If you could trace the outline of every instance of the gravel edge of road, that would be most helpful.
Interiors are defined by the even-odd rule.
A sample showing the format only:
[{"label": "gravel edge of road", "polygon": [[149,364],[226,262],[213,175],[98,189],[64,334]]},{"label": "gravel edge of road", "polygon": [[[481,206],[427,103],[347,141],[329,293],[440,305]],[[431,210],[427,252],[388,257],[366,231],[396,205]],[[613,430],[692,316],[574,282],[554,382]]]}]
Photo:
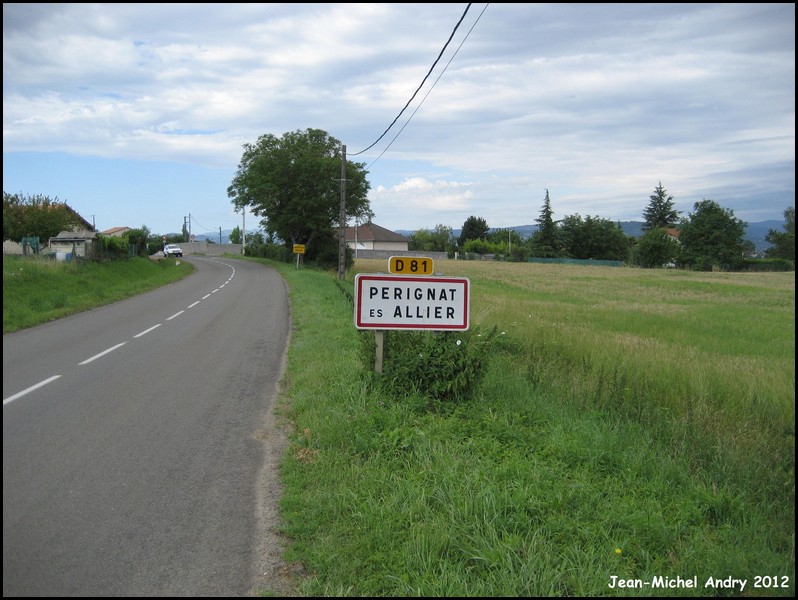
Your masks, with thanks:
[{"label": "gravel edge of road", "polygon": [[284,561],[283,554],[287,541],[280,533],[281,518],[280,505],[283,489],[279,471],[280,464],[290,443],[289,437],[291,426],[287,419],[279,414],[280,402],[284,400],[283,379],[291,340],[292,324],[288,286],[283,278],[286,295],[289,299],[288,333],[280,365],[280,372],[273,396],[267,399],[269,406],[261,427],[253,436],[263,444],[264,459],[257,483],[258,532],[255,552],[253,585],[249,596],[259,596],[296,597],[299,580],[305,574],[301,563],[289,564]]}]

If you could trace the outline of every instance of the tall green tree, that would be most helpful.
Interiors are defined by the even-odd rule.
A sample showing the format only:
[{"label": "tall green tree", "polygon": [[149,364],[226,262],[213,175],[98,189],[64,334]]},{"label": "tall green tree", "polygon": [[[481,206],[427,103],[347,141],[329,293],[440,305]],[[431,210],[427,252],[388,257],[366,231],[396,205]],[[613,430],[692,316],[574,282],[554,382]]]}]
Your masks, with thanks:
[{"label": "tall green tree", "polygon": [[240,227],[236,225],[231,231],[229,238],[230,243],[234,244],[238,244],[242,243],[242,231]]},{"label": "tall green tree", "polygon": [[780,232],[776,230],[770,229],[764,240],[771,244],[771,247],[765,250],[765,256],[772,258],[780,258],[795,261],[795,229],[794,225],[795,207],[788,207],[783,213],[785,220],[783,227],[784,231]]},{"label": "tall green tree", "polygon": [[530,239],[529,246],[533,256],[552,258],[558,256],[560,248],[559,233],[557,224],[553,218],[553,213],[550,200],[549,191],[547,188],[541,212],[535,221],[538,225],[538,229],[533,234]]},{"label": "tall green tree", "polygon": [[679,221],[679,212],[673,208],[673,198],[662,186],[660,181],[650,198],[650,202],[644,210],[643,215],[645,222],[643,226],[643,232],[659,228],[674,228]]},{"label": "tall green tree", "polygon": [[459,247],[462,249],[469,240],[486,240],[489,229],[490,229],[487,222],[484,218],[473,216],[469,216],[464,223],[459,238]]},{"label": "tall green tree", "polygon": [[[237,171],[227,192],[236,210],[248,207],[252,213],[263,218],[261,224],[268,233],[276,235],[288,248],[294,244],[305,244],[307,259],[315,259],[314,243],[324,248],[325,254],[329,253],[340,219],[342,143],[326,132],[318,129],[288,132],[279,138],[271,134],[262,135],[255,144],[246,144]],[[372,216],[367,195],[370,188],[364,164],[346,160],[345,216]]]},{"label": "tall green tree", "polygon": [[743,264],[744,238],[746,223],[735,217],[732,210],[723,208],[714,200],[704,199],[694,204],[694,211],[680,224],[681,259],[683,263],[699,270],[710,270],[715,267],[722,269],[737,269]]}]

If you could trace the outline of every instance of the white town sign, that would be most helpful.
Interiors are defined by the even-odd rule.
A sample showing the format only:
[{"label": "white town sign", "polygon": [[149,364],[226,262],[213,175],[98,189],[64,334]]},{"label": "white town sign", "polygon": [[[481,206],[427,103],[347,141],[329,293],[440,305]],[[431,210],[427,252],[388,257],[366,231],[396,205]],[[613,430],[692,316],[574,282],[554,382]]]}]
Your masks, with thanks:
[{"label": "white town sign", "polygon": [[355,279],[354,316],[357,329],[463,331],[469,329],[470,282],[467,278],[411,276],[374,274],[356,274]]}]

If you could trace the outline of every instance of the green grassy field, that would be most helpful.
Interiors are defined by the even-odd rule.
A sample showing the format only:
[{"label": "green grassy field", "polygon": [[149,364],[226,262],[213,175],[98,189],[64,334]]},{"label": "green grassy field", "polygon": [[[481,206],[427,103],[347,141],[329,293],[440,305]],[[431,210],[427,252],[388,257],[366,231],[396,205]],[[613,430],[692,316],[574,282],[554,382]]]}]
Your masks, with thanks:
[{"label": "green grassy field", "polygon": [[[302,563],[305,575],[296,581],[298,596],[794,596],[794,273],[733,274],[531,264],[436,261],[437,273],[470,278],[472,332],[497,326],[498,334],[484,379],[473,399],[436,405],[411,394],[399,397],[375,391],[362,356],[363,333],[356,330],[349,296],[355,272],[387,271],[387,261],[358,260],[344,283],[335,274],[264,261],[278,269],[290,286],[293,334],[278,409],[292,430],[292,444],[281,465],[286,560]],[[40,307],[53,302],[46,280],[15,280],[17,299],[41,293]],[[8,284],[4,259],[4,329]]]},{"label": "green grassy field", "polygon": [[135,258],[104,263],[86,262],[59,262],[52,260],[3,255],[3,334],[36,325],[71,314],[121,300],[182,278],[190,274],[194,269],[190,263],[173,259],[152,260],[147,258]]},{"label": "green grassy field", "polygon": [[[498,326],[502,338],[476,399],[445,409],[430,410],[423,399],[381,397],[364,383],[352,308],[329,274],[280,267],[291,288],[295,331],[289,355],[284,411],[295,427],[294,448],[284,464],[286,534],[290,540],[288,558],[302,562],[309,574],[300,588],[304,596],[415,596],[794,595],[794,273],[732,274],[549,265],[439,261],[435,269],[442,275],[470,277],[472,327]],[[350,287],[355,272],[387,271],[387,261],[357,261],[347,283]],[[720,589],[711,583],[744,578],[746,588]],[[641,587],[619,588],[620,579]]]}]

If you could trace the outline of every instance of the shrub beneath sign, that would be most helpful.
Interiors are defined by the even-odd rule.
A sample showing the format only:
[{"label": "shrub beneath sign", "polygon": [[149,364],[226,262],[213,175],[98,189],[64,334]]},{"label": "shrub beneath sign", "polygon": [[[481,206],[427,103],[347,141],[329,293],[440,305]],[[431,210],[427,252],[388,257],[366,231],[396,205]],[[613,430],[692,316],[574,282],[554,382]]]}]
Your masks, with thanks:
[{"label": "shrub beneath sign", "polygon": [[473,396],[482,381],[491,353],[490,349],[497,331],[495,327],[486,333],[475,328],[465,331],[450,332],[410,331],[389,330],[384,333],[383,371],[381,375],[374,373],[374,333],[364,331],[364,361],[376,384],[391,395],[398,397],[420,394],[434,401],[456,402],[466,400]]}]

